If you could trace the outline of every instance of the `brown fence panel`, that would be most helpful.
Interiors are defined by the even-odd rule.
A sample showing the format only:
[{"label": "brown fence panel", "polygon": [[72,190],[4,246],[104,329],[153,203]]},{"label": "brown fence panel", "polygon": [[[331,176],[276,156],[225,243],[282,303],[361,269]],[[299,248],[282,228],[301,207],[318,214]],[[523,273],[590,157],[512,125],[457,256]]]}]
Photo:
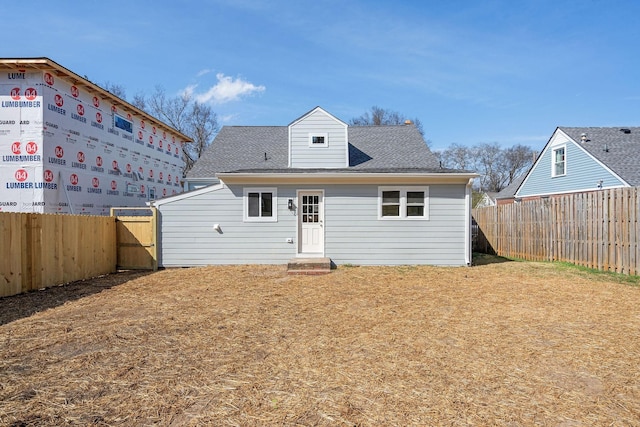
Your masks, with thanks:
[{"label": "brown fence panel", "polygon": [[640,215],[640,189],[636,187],[605,190],[594,192],[559,196],[473,210],[473,216],[479,228],[475,251],[493,253],[502,256],[537,261],[564,261],[601,270],[636,275],[640,273],[640,256],[638,252],[640,243],[640,227],[638,223]]},{"label": "brown fence panel", "polygon": [[112,273],[116,271],[116,249],[115,219],[110,217],[51,214],[11,213],[0,213],[0,296],[6,296]]}]

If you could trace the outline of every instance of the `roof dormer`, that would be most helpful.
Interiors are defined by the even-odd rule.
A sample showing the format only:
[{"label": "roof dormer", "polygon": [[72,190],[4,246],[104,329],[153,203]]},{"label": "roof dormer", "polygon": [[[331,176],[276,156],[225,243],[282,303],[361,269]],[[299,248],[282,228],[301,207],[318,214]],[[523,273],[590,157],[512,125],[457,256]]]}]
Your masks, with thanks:
[{"label": "roof dormer", "polygon": [[288,126],[289,149],[289,167],[294,168],[344,168],[349,166],[347,124],[319,107],[317,107],[296,120]]}]

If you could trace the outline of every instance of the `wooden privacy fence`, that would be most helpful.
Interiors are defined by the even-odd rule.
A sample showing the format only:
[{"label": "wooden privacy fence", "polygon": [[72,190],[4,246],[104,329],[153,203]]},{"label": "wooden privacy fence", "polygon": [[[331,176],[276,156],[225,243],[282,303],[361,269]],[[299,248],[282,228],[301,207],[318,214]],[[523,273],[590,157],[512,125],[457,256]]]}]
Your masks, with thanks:
[{"label": "wooden privacy fence", "polygon": [[634,275],[640,274],[640,257],[638,253],[640,241],[640,229],[638,223],[640,215],[640,201],[639,188],[635,187],[551,197],[543,199],[525,201],[515,204],[501,205],[473,210],[473,216],[479,227],[475,250],[482,252],[494,253],[500,256],[536,261],[564,261],[596,269]]},{"label": "wooden privacy fence", "polygon": [[115,218],[108,217],[51,214],[11,213],[0,213],[0,296],[7,296],[51,286],[94,277],[116,271],[116,245]]}]

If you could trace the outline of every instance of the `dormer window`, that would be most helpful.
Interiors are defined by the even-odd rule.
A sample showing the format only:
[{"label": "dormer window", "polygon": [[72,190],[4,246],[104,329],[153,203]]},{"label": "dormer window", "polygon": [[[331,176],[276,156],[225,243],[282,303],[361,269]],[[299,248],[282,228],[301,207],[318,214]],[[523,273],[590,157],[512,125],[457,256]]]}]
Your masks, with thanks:
[{"label": "dormer window", "polygon": [[326,133],[310,133],[309,136],[309,146],[312,147],[328,147],[328,134]]},{"label": "dormer window", "polygon": [[552,177],[562,176],[566,175],[566,157],[565,152],[566,146],[562,146],[552,150]]}]

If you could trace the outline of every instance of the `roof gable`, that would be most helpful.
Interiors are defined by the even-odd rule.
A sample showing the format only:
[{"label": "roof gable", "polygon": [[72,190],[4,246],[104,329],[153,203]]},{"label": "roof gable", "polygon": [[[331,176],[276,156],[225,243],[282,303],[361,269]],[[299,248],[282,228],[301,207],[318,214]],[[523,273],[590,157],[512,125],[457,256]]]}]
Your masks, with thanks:
[{"label": "roof gable", "polygon": [[289,127],[293,126],[297,124],[301,121],[314,114],[319,112],[329,117],[334,120],[341,125],[348,126],[347,123],[344,122],[319,106],[317,106],[293,121],[289,125]]}]

